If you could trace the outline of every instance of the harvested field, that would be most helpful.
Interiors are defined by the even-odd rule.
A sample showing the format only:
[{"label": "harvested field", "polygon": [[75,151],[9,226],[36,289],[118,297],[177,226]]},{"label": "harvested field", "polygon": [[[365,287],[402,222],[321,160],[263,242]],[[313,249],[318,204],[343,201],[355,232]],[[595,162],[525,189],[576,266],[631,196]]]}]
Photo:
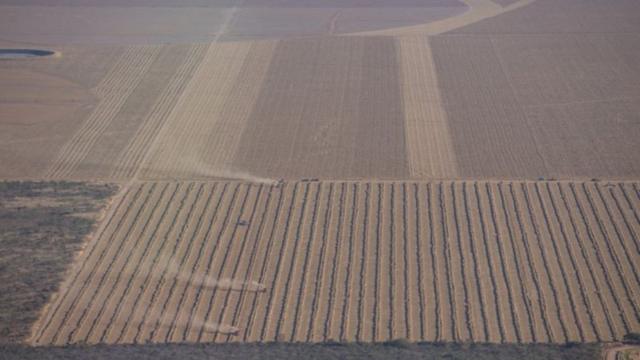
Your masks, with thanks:
[{"label": "harvested field", "polygon": [[[640,62],[640,37],[635,34],[585,34],[581,35],[547,34],[532,34],[491,37],[491,43],[518,100],[525,107],[534,107],[546,105],[559,105],[571,103],[588,103],[628,99],[637,100],[640,96],[640,69],[633,65]],[[588,62],[581,60],[586,57],[590,58]]]},{"label": "harvested field", "polygon": [[126,50],[110,72],[101,81],[94,90],[100,100],[90,115],[58,154],[57,158],[45,173],[45,178],[53,179],[68,178],[78,164],[83,161],[94,144],[104,132],[124,105],[128,97],[140,82],[158,54],[159,48],[150,46],[148,47],[132,47]]},{"label": "harvested field", "polygon": [[[357,179],[370,177],[383,178],[401,178],[410,176],[407,166],[407,146],[413,153],[413,172],[417,177],[426,174],[444,178],[451,171],[451,151],[447,147],[446,126],[442,121],[426,122],[422,120],[431,113],[442,114],[431,59],[422,60],[416,69],[410,69],[411,63],[399,64],[398,42],[391,38],[323,38],[270,42],[221,43],[212,45],[153,145],[141,171],[142,179],[191,179],[236,178],[254,181],[268,181],[279,178],[315,178]],[[406,43],[403,50],[428,53],[428,45],[417,42]],[[411,127],[418,130],[405,137],[404,107],[411,111]],[[426,93],[433,99],[427,106],[417,99]],[[423,146],[438,150],[437,154],[422,155]],[[402,103],[403,92],[409,93],[414,102]],[[427,146],[417,137],[429,133]],[[412,81],[414,77],[426,80],[426,86]],[[418,162],[426,156],[431,157],[426,165]],[[405,71],[406,81],[401,80],[400,70]],[[282,136],[291,131],[291,136]]]},{"label": "harvested field", "polygon": [[[152,142],[156,137],[203,56],[207,45],[134,46],[115,48],[116,59],[98,60],[92,67],[80,59],[91,54],[91,48],[67,48],[70,54],[48,65],[35,63],[28,64],[28,70],[18,70],[17,65],[8,63],[5,79],[14,79],[1,94],[3,103],[0,111],[3,133],[0,146],[7,147],[0,159],[0,175],[10,178],[88,179],[112,179],[119,180],[131,178],[138,170]],[[80,73],[91,76],[74,75],[71,66],[80,67]],[[20,84],[30,78],[41,83]],[[95,79],[103,71],[103,78]]]},{"label": "harvested field", "polygon": [[[600,178],[635,179],[640,173],[636,154],[640,153],[637,98],[640,90],[640,71],[632,65],[640,60],[640,45],[638,36],[621,34],[555,35],[454,35],[445,35],[429,38],[441,95],[459,176],[463,178],[552,178],[571,179]],[[466,56],[471,50],[475,56]]]},{"label": "harvested field", "polygon": [[35,327],[30,341],[34,344],[175,342],[300,341],[382,341],[398,338],[433,341],[530,342],[606,341],[620,339],[626,333],[640,331],[640,242],[640,182],[587,182],[424,182],[302,182],[274,185],[231,182],[145,182],[132,185],[78,263]]},{"label": "harvested field", "polygon": [[314,178],[353,179],[373,177],[385,179],[406,177],[408,173],[406,164],[404,122],[396,44],[392,38],[331,38],[279,41],[261,90],[248,120],[247,130],[243,134],[233,161],[237,167],[267,178]]},{"label": "harvested field", "polygon": [[262,43],[235,43],[213,44],[207,49],[201,63],[166,121],[166,125],[150,149],[148,164],[143,164],[142,175],[148,178],[164,178],[168,177],[191,178],[234,177],[231,173],[231,161],[247,123],[254,102],[270,62],[275,44],[270,42]]},{"label": "harvested field", "polygon": [[[544,161],[538,154],[538,144],[531,136],[525,114],[512,90],[508,79],[504,73],[489,38],[438,36],[430,39],[430,42],[451,138],[460,176],[464,178],[525,178],[534,179],[547,173]],[[475,56],[466,56],[471,51]]]}]

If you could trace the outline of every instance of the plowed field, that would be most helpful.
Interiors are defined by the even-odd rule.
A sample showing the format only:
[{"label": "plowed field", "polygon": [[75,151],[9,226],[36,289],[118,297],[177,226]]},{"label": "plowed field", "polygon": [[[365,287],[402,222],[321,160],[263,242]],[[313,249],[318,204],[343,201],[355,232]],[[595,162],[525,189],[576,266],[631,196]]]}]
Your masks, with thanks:
[{"label": "plowed field", "polygon": [[397,338],[439,341],[514,342],[602,341],[619,339],[628,332],[640,330],[640,242],[640,183],[632,182],[301,182],[276,185],[229,182],[148,182],[132,184],[113,211],[35,327],[31,341],[35,344],[164,342],[293,341],[379,341]]}]

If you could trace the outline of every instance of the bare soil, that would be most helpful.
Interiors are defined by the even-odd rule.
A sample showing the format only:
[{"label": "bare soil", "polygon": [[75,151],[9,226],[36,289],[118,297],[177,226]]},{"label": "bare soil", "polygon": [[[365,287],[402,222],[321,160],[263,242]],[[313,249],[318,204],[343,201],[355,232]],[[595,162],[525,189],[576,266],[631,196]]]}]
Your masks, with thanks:
[{"label": "bare soil", "polygon": [[596,342],[621,340],[625,334],[639,330],[640,254],[636,233],[640,232],[638,182],[441,182],[425,183],[399,182],[298,182],[279,185],[231,182],[143,182],[130,187],[102,232],[75,265],[62,287],[61,295],[52,302],[35,327],[30,342],[37,345],[87,343],[244,342],[314,342],[339,341],[378,342],[401,338],[416,341],[539,343]]}]

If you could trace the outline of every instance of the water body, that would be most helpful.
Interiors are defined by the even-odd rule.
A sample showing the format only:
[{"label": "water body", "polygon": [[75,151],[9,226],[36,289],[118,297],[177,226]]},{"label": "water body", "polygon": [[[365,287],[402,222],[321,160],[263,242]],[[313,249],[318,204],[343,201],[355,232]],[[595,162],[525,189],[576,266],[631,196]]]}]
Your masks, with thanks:
[{"label": "water body", "polygon": [[14,59],[29,58],[49,56],[53,55],[55,52],[47,50],[29,49],[0,49],[0,59]]}]

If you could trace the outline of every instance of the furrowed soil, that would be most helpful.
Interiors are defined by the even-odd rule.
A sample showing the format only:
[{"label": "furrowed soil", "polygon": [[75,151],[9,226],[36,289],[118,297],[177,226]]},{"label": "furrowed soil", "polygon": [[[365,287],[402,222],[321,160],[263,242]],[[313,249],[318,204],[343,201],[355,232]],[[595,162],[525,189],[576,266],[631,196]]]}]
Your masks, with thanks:
[{"label": "furrowed soil", "polygon": [[77,262],[59,292],[36,325],[29,342],[38,345],[192,342],[306,342],[343,341],[378,342],[400,338],[417,341],[538,343],[597,342],[620,340],[625,334],[640,330],[639,232],[640,184],[636,182],[599,182],[445,181],[435,182],[298,182],[275,185],[235,182],[136,182],[128,189],[103,228]]},{"label": "furrowed soil", "polygon": [[[9,194],[27,185],[28,195],[0,201],[1,256],[0,317],[4,339],[43,347],[0,347],[2,355],[35,357],[50,350],[52,356],[119,356],[174,352],[192,356],[196,348],[211,356],[298,353],[316,356],[442,356],[481,357],[499,350],[504,357],[594,357],[599,343],[621,340],[626,334],[640,331],[640,101],[640,3],[633,0],[283,0],[63,0],[0,0],[0,48],[51,50],[52,57],[0,60],[0,179],[90,182],[7,183]],[[122,184],[98,230],[82,244],[105,201],[116,190],[102,183]]]}]

